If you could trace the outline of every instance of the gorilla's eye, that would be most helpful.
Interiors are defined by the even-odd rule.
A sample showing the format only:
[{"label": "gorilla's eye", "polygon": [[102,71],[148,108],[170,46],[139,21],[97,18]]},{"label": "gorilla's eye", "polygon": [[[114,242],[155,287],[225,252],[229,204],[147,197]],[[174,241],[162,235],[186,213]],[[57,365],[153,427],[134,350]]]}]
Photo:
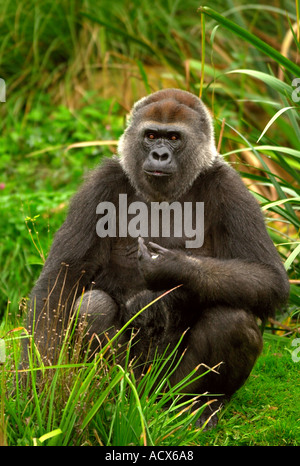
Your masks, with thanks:
[{"label": "gorilla's eye", "polygon": [[171,133],[169,136],[169,140],[176,141],[179,139],[179,135],[174,133]]},{"label": "gorilla's eye", "polygon": [[156,137],[155,133],[151,132],[150,132],[146,134],[146,137],[151,140],[154,140]]}]

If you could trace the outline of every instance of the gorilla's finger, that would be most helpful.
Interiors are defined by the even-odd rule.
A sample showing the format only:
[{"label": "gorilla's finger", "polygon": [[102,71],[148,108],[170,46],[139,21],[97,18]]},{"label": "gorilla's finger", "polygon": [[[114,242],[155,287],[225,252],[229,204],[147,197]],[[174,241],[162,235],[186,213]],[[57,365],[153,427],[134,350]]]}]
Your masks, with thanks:
[{"label": "gorilla's finger", "polygon": [[150,242],[149,241],[148,246],[157,253],[162,254],[169,252],[169,250],[157,244],[157,243]]},{"label": "gorilla's finger", "polygon": [[138,258],[139,260],[143,258],[150,259],[151,259],[151,255],[145,243],[143,238],[139,237],[138,240]]}]

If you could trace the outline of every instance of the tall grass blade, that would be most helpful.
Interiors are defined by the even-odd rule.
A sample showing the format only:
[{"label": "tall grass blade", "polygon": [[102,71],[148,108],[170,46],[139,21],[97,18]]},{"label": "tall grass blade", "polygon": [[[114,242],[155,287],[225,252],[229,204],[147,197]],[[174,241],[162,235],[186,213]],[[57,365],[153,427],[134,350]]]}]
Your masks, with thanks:
[{"label": "tall grass blade", "polygon": [[108,395],[111,391],[121,380],[124,376],[125,373],[121,366],[118,366],[118,372],[116,376],[112,379],[105,391],[104,390],[94,404],[92,408],[87,414],[82,422],[81,426],[81,429],[84,429],[95,415],[100,408],[103,403]]},{"label": "tall grass blade", "polygon": [[270,120],[267,124],[259,137],[257,141],[257,143],[261,140],[264,135],[276,120],[280,115],[289,110],[294,108],[296,107],[290,106],[289,107],[285,107],[279,110]]},{"label": "tall grass blade", "polygon": [[246,41],[273,59],[279,64],[283,66],[286,70],[290,71],[293,76],[300,76],[300,67],[262,40],[256,36],[227,18],[218,13],[214,10],[209,7],[205,6],[201,6],[199,9],[200,12],[207,15],[215,20],[227,29],[232,32],[242,39]]},{"label": "tall grass blade", "polygon": [[277,91],[284,96],[291,96],[293,91],[292,87],[279,79],[273,76],[263,72],[255,70],[249,69],[237,69],[235,70],[231,70],[225,73],[226,75],[230,74],[239,73],[245,74],[260,80],[273,89]]},{"label": "tall grass blade", "polygon": [[128,41],[135,43],[141,46],[147,50],[149,52],[154,55],[156,55],[156,51],[151,47],[151,45],[141,40],[136,37],[131,35],[125,31],[121,29],[118,28],[112,24],[106,22],[88,13],[82,12],[82,16],[86,17],[87,18],[93,22],[95,22],[105,27],[109,30],[113,32],[114,34],[119,35],[123,37]]},{"label": "tall grass blade", "polygon": [[204,79],[205,65],[205,17],[201,12],[201,33],[202,31],[201,40],[201,72],[200,85],[199,98],[203,97],[202,96],[203,86]]},{"label": "tall grass blade", "polygon": [[284,263],[285,269],[288,270],[291,266],[294,261],[300,253],[300,244],[298,244],[291,254],[288,257]]}]

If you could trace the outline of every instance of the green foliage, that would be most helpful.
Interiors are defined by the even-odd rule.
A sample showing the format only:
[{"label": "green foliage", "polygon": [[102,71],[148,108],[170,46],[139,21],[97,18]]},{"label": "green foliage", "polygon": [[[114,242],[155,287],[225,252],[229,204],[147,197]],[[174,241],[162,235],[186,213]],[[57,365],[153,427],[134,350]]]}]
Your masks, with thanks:
[{"label": "green foliage", "polygon": [[9,102],[6,108],[7,113],[6,126],[0,147],[0,181],[5,186],[0,192],[0,200],[2,207],[0,226],[1,233],[0,246],[1,273],[0,278],[0,316],[4,311],[9,300],[15,313],[21,297],[27,295],[40,270],[51,244],[55,232],[63,221],[70,198],[81,182],[84,175],[100,161],[102,157],[111,156],[111,151],[105,146],[96,146],[67,149],[73,143],[117,139],[122,132],[123,118],[118,115],[118,104],[112,100],[95,99],[94,107],[88,106],[72,111],[63,106],[53,107],[48,98],[36,104],[32,110],[22,118],[22,114],[13,121]]},{"label": "green foliage", "polygon": [[[67,338],[57,365],[48,367],[40,366],[38,355],[33,345],[28,371],[24,373],[14,372],[19,362],[17,357],[21,335],[19,328],[2,336],[7,346],[7,361],[0,374],[2,391],[0,406],[0,435],[1,444],[24,446],[36,445],[55,446],[95,445],[116,446],[154,445],[165,446],[198,445],[240,446],[251,445],[300,445],[299,413],[297,409],[299,368],[291,357],[292,343],[288,338],[266,336],[264,349],[246,385],[239,390],[221,412],[218,426],[212,430],[204,431],[195,424],[202,411],[196,404],[202,397],[193,397],[187,401],[181,396],[185,386],[196,377],[205,377],[206,373],[197,376],[197,368],[177,386],[168,389],[168,380],[176,365],[174,361],[175,350],[167,357],[163,355],[152,362],[140,380],[135,380],[132,361],[126,360],[123,368],[119,365],[112,350],[113,341],[104,347],[93,362],[77,361],[78,345],[73,353],[68,351],[69,342]],[[170,363],[165,375],[161,379],[162,369]]]},{"label": "green foliage", "polygon": [[[14,336],[24,328],[20,327],[6,333],[0,341],[6,343],[9,355],[6,366],[10,371],[2,371],[1,376],[2,393],[0,407],[0,433],[3,432],[2,444],[25,446],[30,445],[59,445],[63,446],[86,445],[124,446],[129,445],[177,445],[192,444],[202,430],[195,424],[204,409],[196,403],[201,400],[201,396],[194,396],[188,400],[184,398],[188,384],[209,372],[209,367],[198,373],[201,364],[175,386],[170,387],[170,377],[180,362],[175,359],[180,342],[168,355],[157,356],[145,369],[145,374],[137,381],[133,372],[134,364],[129,358],[130,346],[135,343],[133,338],[121,352],[116,343],[119,337],[135,318],[135,316],[101,349],[92,362],[87,362],[83,355],[86,347],[82,342],[82,335],[74,329],[76,315],[68,327],[56,365],[47,367],[43,364],[34,341],[31,335]],[[27,362],[24,369],[18,372],[18,362],[19,344],[22,338],[27,338],[29,342]],[[123,359],[122,367],[117,361]],[[3,419],[5,411],[7,422]],[[80,363],[77,357],[81,354]],[[9,395],[13,390],[14,396]]]}]

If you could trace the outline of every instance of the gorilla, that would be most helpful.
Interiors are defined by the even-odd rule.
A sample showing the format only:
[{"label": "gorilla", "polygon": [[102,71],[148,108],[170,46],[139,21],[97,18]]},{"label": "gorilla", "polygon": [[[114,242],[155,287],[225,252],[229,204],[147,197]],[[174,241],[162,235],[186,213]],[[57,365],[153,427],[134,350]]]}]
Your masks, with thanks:
[{"label": "gorilla", "polygon": [[[177,89],[164,89],[143,98],[134,105],[125,131],[120,139],[117,156],[106,159],[90,174],[72,200],[66,220],[57,233],[41,274],[32,292],[28,323],[40,352],[46,362],[53,362],[71,314],[77,312],[80,319],[86,319],[88,335],[98,335],[93,340],[94,350],[113,336],[140,310],[167,291],[173,289],[144,310],[129,325],[137,333],[130,351],[141,367],[156,354],[174,349],[183,335],[178,352],[179,362],[170,382],[175,385],[198,366],[219,367],[190,383],[185,392],[195,394],[219,394],[218,403],[230,398],[247,379],[262,348],[262,337],[256,319],[264,321],[286,302],[289,294],[289,282],[279,256],[267,233],[259,205],[246,188],[237,172],[225,162],[216,150],[212,120],[207,109],[199,98],[188,92]],[[120,338],[127,342],[131,334],[124,332]]]}]

